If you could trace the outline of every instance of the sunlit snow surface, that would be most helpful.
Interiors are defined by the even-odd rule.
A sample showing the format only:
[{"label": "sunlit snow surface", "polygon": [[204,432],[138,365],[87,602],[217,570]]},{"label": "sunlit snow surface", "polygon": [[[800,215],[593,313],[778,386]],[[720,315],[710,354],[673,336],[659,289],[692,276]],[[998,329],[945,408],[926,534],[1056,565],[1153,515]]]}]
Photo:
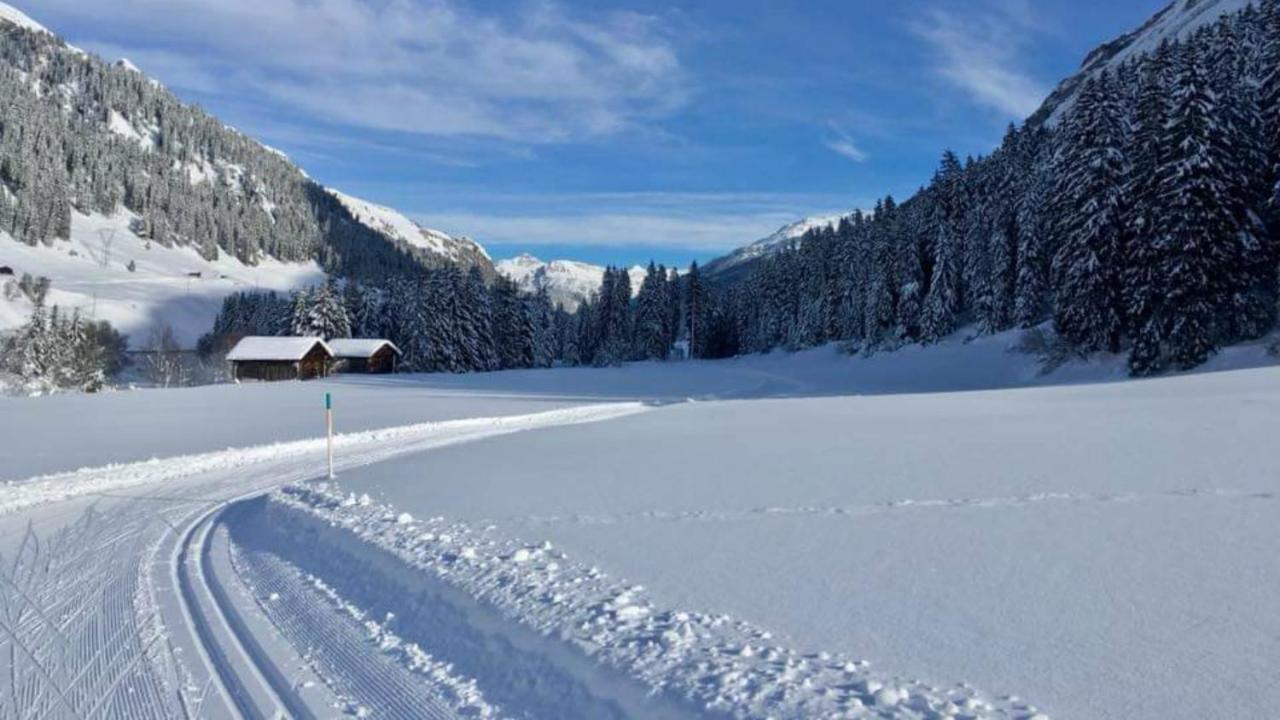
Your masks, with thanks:
[{"label": "sunlit snow surface", "polygon": [[[209,331],[226,295],[246,291],[289,291],[324,282],[325,272],[315,262],[289,263],[268,259],[249,266],[223,253],[215,260],[206,260],[190,247],[167,247],[140,238],[129,229],[136,216],[126,212],[111,216],[73,214],[70,240],[55,240],[51,246],[22,244],[0,230],[0,264],[14,269],[14,277],[0,277],[0,285],[15,281],[25,274],[48,277],[53,283],[45,304],[70,312],[77,309],[85,318],[109,321],[118,330],[129,335],[132,347],[145,348],[151,329],[163,323],[172,327],[183,346],[192,348],[199,337]],[[0,292],[0,332],[24,323],[32,310],[28,299],[18,294],[11,298]]]},{"label": "sunlit snow surface", "polygon": [[[323,474],[320,395],[334,393],[341,432],[353,432],[339,443],[337,483],[308,483],[228,514],[211,534],[232,550],[211,556],[244,612],[278,630],[264,651],[295,679],[320,678],[330,702],[401,718],[393,697],[419,697],[444,715],[544,717],[555,702],[581,716],[607,716],[619,708],[682,717],[706,708],[741,717],[1243,718],[1267,716],[1280,700],[1271,674],[1280,663],[1280,632],[1277,494],[1269,449],[1280,404],[1280,373],[1261,345],[1234,347],[1197,375],[1125,382],[1120,359],[1102,359],[1041,378],[1031,358],[1009,352],[1013,335],[965,341],[962,334],[938,346],[864,358],[846,358],[829,349],[718,362],[450,376],[415,376],[0,400],[0,475],[14,481],[0,495],[27,504],[0,517],[0,552],[8,559],[29,521],[44,534],[70,523],[91,502],[127,527],[163,507],[176,528],[223,500]],[[165,607],[164,566],[173,536],[159,520],[147,526],[159,550],[154,604],[167,623],[183,615]],[[66,474],[75,467],[160,460]]]}]

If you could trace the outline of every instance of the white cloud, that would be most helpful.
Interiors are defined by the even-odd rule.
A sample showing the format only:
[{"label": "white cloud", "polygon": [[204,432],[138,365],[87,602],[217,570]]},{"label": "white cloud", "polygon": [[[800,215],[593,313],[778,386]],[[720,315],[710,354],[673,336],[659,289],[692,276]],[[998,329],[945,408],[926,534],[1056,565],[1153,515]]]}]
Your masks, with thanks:
[{"label": "white cloud", "polygon": [[[480,242],[526,247],[549,246],[612,247],[657,247],[721,254],[764,237],[801,218],[840,214],[849,198],[835,193],[717,192],[574,192],[509,195],[467,196],[471,202],[479,201],[479,208],[410,211],[410,217],[425,225],[445,232],[467,234]],[[372,185],[366,195],[380,196]]]},{"label": "white cloud", "polygon": [[424,226],[440,228],[466,228],[466,233],[484,243],[510,244],[523,246],[572,245],[587,247],[665,247],[674,249],[711,252],[725,252],[766,236],[781,226],[799,219],[795,214],[731,215],[715,215],[691,217],[621,212],[565,216],[497,216],[467,213],[422,214],[413,216]]},{"label": "white cloud", "polygon": [[992,1],[967,3],[961,11],[940,7],[934,8],[922,19],[912,24],[912,30],[933,47],[942,62],[938,70],[945,79],[971,94],[977,101],[1013,118],[1023,118],[1033,113],[1046,97],[1046,90],[1039,82],[1021,69],[1020,53],[1026,50],[1038,34],[1043,32],[1036,15],[1023,0]]},{"label": "white cloud", "polygon": [[94,21],[102,27],[143,39],[127,49],[93,37],[74,40],[141,59],[142,67],[174,88],[241,96],[249,89],[265,102],[283,103],[318,119],[344,125],[440,136],[475,136],[538,143],[609,134],[659,118],[682,106],[687,96],[686,78],[673,42],[659,18],[626,12],[573,13],[549,1],[521,5],[500,17],[478,12],[455,0],[201,0],[46,0],[47,9]]},{"label": "white cloud", "polygon": [[575,193],[555,195],[471,197],[464,208],[455,211],[410,213],[420,223],[449,232],[463,232],[485,243],[525,246],[637,247],[664,248],[721,253],[765,237],[785,225],[807,216],[836,214],[830,210],[841,206],[845,199],[837,196],[799,194],[642,192],[638,193]]},{"label": "white cloud", "polygon": [[824,142],[827,148],[851,161],[859,163],[866,162],[869,158],[866,152],[839,126],[832,124],[831,129],[832,133]]}]

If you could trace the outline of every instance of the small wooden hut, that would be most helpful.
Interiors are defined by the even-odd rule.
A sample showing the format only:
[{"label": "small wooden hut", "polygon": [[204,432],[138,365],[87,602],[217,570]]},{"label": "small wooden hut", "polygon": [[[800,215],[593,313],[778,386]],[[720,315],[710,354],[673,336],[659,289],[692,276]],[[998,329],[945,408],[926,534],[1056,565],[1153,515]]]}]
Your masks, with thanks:
[{"label": "small wooden hut", "polygon": [[328,376],[334,359],[333,352],[321,338],[311,337],[269,337],[249,336],[240,340],[227,356],[234,381],[253,380],[264,381],[303,380]]},{"label": "small wooden hut", "polygon": [[395,372],[398,360],[402,353],[400,349],[390,341],[381,339],[333,339],[327,343],[336,358],[335,371],[341,373],[372,374],[386,374]]}]

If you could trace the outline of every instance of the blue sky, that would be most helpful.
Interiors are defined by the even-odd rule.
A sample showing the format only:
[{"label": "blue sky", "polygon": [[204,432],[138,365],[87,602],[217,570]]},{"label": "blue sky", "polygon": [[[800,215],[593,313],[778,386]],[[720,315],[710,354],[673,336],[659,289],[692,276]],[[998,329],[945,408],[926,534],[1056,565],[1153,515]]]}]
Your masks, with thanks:
[{"label": "blue sky", "polygon": [[887,192],[903,198],[929,178],[944,147],[975,154],[993,149],[1009,121],[1023,118],[1094,46],[1136,27],[1165,4],[1164,0],[853,0],[833,1],[705,0],[693,3],[599,0],[30,0],[19,7],[73,43],[111,59],[126,57],[188,100],[198,102],[232,125],[288,153],[318,181],[399,209],[430,227],[478,238],[499,258],[520,252],[622,264],[657,260],[684,265],[750,242],[799,217],[868,207]]}]

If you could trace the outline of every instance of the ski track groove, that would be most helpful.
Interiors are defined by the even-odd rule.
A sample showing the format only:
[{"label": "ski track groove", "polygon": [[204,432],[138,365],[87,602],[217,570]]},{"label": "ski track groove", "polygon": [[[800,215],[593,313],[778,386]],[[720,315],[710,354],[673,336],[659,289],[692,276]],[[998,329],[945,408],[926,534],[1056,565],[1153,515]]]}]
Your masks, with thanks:
[{"label": "ski track groove", "polygon": [[293,566],[270,554],[240,549],[233,554],[233,561],[264,612],[294,647],[305,651],[306,659],[321,677],[341,696],[358,705],[380,708],[378,715],[389,718],[448,720],[458,717],[447,703],[417,676],[378,652],[369,652],[371,640],[368,632],[355,619],[340,612]]},{"label": "ski track groove", "polygon": [[[158,598],[165,592],[147,568],[166,565],[166,555],[197,516],[248,492],[261,493],[279,485],[314,477],[323,455],[323,438],[68,471],[19,481],[0,481],[0,517],[44,505],[81,499],[88,508],[65,522],[59,519],[43,539],[30,522],[11,557],[0,557],[0,720],[35,718],[190,718],[206,716],[212,684],[195,684],[187,663],[197,659],[177,652],[158,614]],[[642,412],[651,406],[631,402],[590,404],[531,414],[432,422],[336,436],[339,470],[440,447],[539,428],[595,422]],[[164,492],[130,494],[129,489],[161,486]]]}]

